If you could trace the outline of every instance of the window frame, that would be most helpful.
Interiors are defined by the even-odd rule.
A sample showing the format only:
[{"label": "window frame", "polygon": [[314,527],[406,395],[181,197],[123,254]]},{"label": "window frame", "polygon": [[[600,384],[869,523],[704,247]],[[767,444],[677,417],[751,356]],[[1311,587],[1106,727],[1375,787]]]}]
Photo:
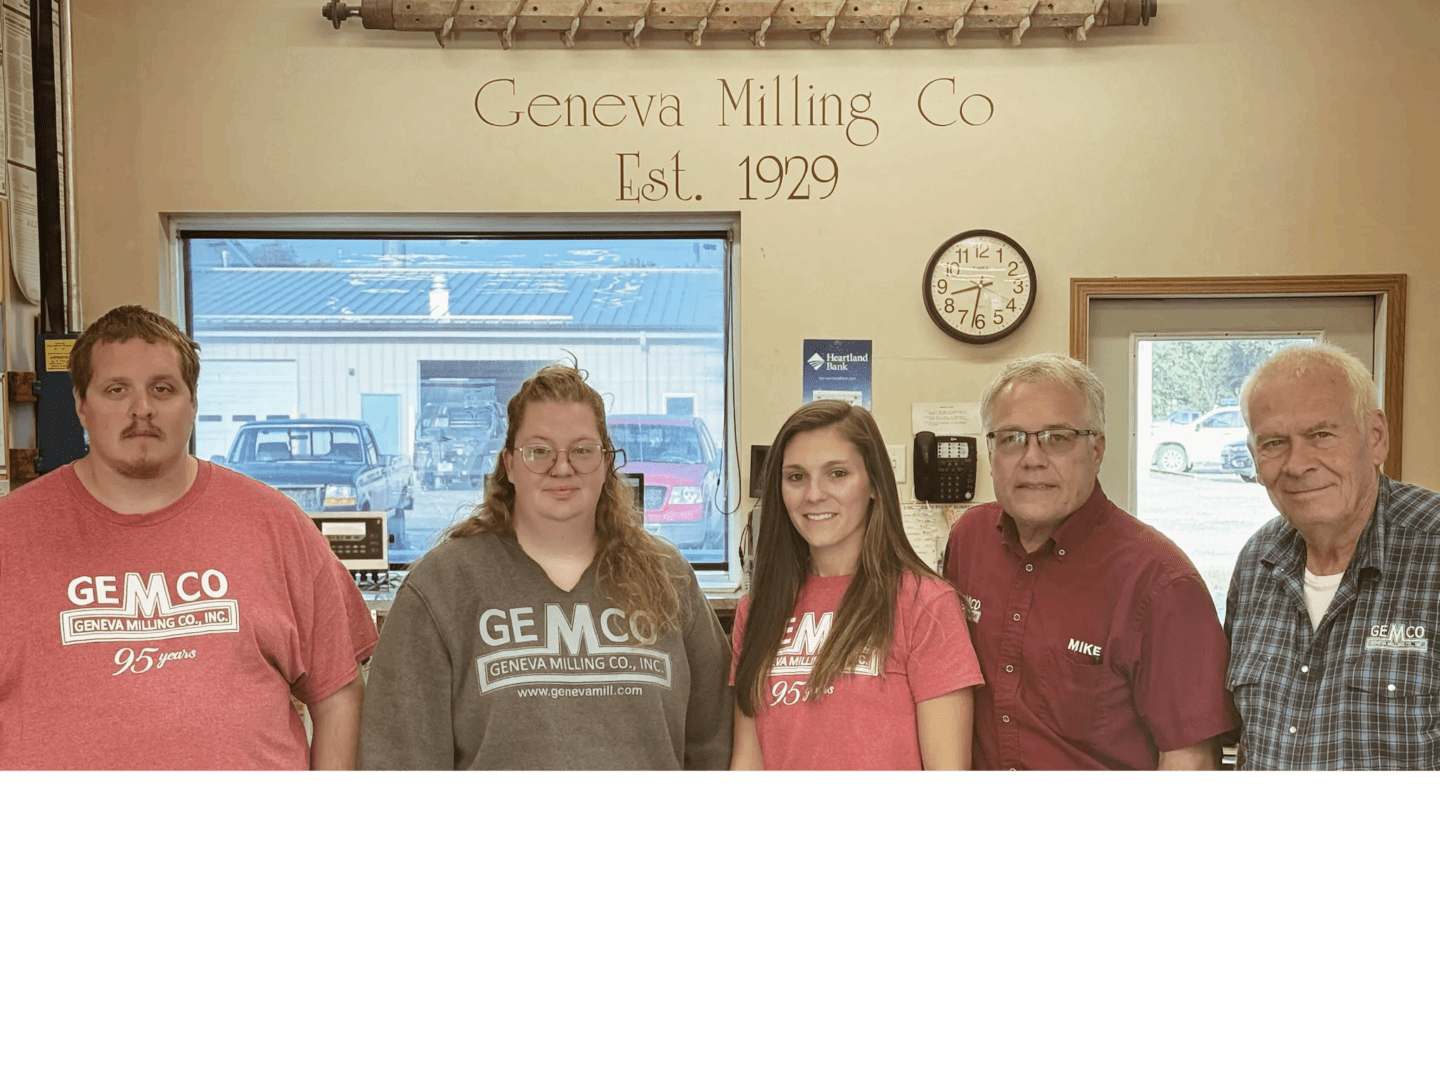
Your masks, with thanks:
[{"label": "window frame", "polygon": [[330,236],[342,236],[390,239],[450,237],[516,239],[568,236],[614,239],[661,239],[668,237],[723,240],[726,244],[723,329],[724,432],[716,446],[724,452],[727,499],[723,509],[728,522],[724,569],[694,568],[703,592],[712,597],[734,597],[740,593],[742,578],[739,549],[744,493],[741,489],[738,434],[739,367],[738,284],[740,257],[740,214],[731,212],[684,214],[422,214],[248,214],[244,213],[170,214],[162,216],[166,253],[161,260],[161,311],[182,327],[188,326],[194,298],[189,294],[188,240],[242,236],[248,239],[301,239]]}]

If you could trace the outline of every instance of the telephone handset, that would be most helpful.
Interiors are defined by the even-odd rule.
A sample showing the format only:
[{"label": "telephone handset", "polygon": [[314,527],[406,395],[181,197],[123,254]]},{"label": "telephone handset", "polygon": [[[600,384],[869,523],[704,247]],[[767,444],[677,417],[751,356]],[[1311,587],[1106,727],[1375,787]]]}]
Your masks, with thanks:
[{"label": "telephone handset", "polygon": [[916,433],[914,442],[913,485],[914,496],[919,501],[934,503],[957,503],[973,501],[976,483],[977,457],[977,441],[973,436],[939,435],[929,431]]}]

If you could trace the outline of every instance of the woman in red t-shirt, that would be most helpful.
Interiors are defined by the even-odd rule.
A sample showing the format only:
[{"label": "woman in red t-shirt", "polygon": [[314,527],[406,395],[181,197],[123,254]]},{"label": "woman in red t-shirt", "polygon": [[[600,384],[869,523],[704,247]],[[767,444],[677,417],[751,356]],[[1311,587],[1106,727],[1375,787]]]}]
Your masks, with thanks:
[{"label": "woman in red t-shirt", "polygon": [[733,769],[960,769],[970,767],[972,687],[983,682],[956,592],[915,554],[904,532],[894,477],[880,431],[868,411],[839,401],[816,401],[801,407],[781,427],[766,458],[751,588],[736,613],[732,678],[736,694]]}]

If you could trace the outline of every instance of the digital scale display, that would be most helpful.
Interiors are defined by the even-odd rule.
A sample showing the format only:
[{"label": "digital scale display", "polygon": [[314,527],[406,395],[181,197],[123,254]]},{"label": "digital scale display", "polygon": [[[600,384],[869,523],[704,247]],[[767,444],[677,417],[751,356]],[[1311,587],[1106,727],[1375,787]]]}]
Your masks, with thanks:
[{"label": "digital scale display", "polygon": [[349,571],[388,571],[388,515],[385,511],[374,512],[318,512],[309,515],[327,541],[332,551]]}]

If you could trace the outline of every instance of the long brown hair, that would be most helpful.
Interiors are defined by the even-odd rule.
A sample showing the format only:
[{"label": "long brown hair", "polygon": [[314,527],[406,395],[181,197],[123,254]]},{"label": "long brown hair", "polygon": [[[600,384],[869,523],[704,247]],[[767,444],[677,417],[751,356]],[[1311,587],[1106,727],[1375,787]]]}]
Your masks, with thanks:
[{"label": "long brown hair", "polygon": [[[679,571],[678,559],[667,545],[644,529],[643,512],[637,506],[630,487],[613,466],[607,466],[594,517],[598,546],[596,560],[598,589],[602,597],[632,613],[643,613],[653,621],[655,638],[679,627],[679,594],[673,575]],[[607,429],[603,399],[586,381],[586,373],[570,365],[554,364],[537,370],[508,402],[505,451],[515,451],[515,439],[529,404],[537,402],[580,403],[592,409],[604,449],[614,451]],[[445,530],[442,541],[485,533],[514,531],[515,490],[502,453],[487,480],[483,499],[469,517]]]},{"label": "long brown hair", "polygon": [[783,424],[766,456],[762,481],[760,522],[745,631],[735,678],[736,702],[745,714],[753,716],[802,586],[811,567],[809,546],[792,524],[782,496],[783,457],[789,442],[798,433],[832,427],[858,450],[874,496],[867,511],[859,561],[808,679],[806,698],[814,700],[871,649],[883,664],[894,635],[894,609],[905,572],[921,577],[939,577],[914,552],[904,531],[894,475],[881,433],[868,410],[839,401],[824,400],[803,405]]}]

